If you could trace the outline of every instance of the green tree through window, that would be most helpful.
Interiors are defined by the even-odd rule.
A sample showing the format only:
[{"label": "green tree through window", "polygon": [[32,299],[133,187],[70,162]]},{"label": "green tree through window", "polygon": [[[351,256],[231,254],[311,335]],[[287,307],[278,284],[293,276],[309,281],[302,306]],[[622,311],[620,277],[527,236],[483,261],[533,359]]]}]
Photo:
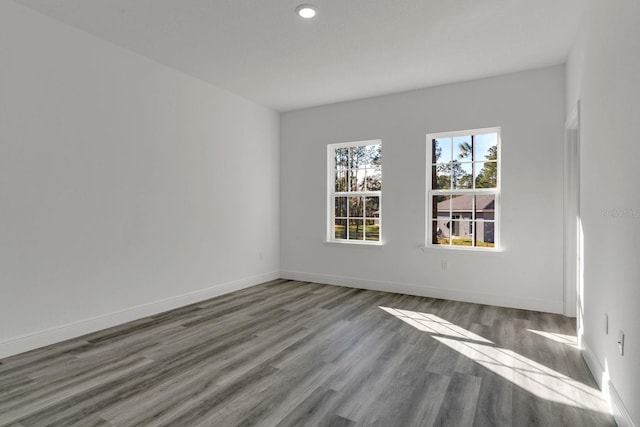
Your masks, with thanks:
[{"label": "green tree through window", "polygon": [[430,135],[427,138],[431,172],[427,195],[429,207],[427,217],[427,244],[452,247],[463,246],[490,248],[497,248],[499,226],[498,228],[499,170],[499,128],[492,128],[473,131],[453,132]]},{"label": "green tree through window", "polygon": [[329,168],[330,180],[329,203],[330,219],[328,229],[328,241],[351,241],[365,243],[380,242],[382,174],[382,148],[379,140],[350,143],[335,144],[329,145]]}]

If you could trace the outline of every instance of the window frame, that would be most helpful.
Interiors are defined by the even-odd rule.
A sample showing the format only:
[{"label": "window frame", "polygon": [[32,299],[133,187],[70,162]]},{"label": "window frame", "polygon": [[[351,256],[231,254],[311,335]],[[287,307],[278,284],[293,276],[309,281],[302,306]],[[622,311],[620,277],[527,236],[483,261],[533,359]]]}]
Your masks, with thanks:
[{"label": "window frame", "polygon": [[[326,243],[332,243],[352,245],[377,246],[383,245],[383,222],[382,205],[382,190],[356,191],[349,191],[339,192],[335,191],[336,168],[335,155],[337,149],[373,145],[382,145],[382,139],[375,139],[371,140],[367,140],[337,143],[327,144],[327,212]],[[379,240],[366,240],[366,229],[364,240],[348,239],[339,239],[335,238],[335,203],[336,197],[378,197],[378,204],[379,216],[370,218],[377,220],[379,225]],[[383,180],[383,167],[381,162],[380,167],[381,183]],[[363,208],[363,214],[364,226],[366,226],[366,214]],[[349,225],[347,220],[347,234]]]},{"label": "window frame", "polygon": [[[501,140],[501,127],[489,127],[467,130],[433,133],[426,134],[426,165],[425,242],[425,248],[444,250],[496,252],[501,252],[501,187],[502,183],[501,172],[502,167]],[[476,188],[466,189],[462,188],[438,189],[432,189],[433,145],[433,140],[440,138],[452,138],[464,136],[474,136],[491,133],[497,133],[496,188]],[[494,247],[452,245],[453,240],[451,237],[448,245],[433,243],[433,222],[439,219],[433,217],[433,196],[474,195],[483,195],[485,194],[494,195],[494,218],[492,222],[494,230]],[[469,221],[473,230],[471,235],[476,232],[478,228],[475,223],[475,204],[471,210],[471,217]],[[449,209],[449,221],[452,221],[453,210]],[[473,159],[469,163],[482,161]]]}]

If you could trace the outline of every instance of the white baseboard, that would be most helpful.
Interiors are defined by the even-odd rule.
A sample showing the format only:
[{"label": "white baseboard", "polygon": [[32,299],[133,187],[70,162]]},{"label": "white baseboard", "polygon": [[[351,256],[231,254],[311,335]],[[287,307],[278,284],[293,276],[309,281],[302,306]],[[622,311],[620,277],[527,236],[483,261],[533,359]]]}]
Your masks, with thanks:
[{"label": "white baseboard", "polygon": [[428,297],[499,306],[562,314],[564,308],[562,300],[556,301],[550,301],[542,299],[490,294],[433,287],[423,285],[367,280],[347,277],[292,271],[281,271],[281,278],[288,279],[313,282],[350,287]]},{"label": "white baseboard", "polygon": [[608,380],[608,379],[604,377],[605,373],[604,369],[595,355],[588,346],[583,337],[582,342],[581,354],[598,385],[601,391]]},{"label": "white baseboard", "polygon": [[0,342],[0,359],[90,333],[138,319],[201,301],[279,278],[280,272],[276,271],[220,284],[207,288],[132,307],[90,318]]},{"label": "white baseboard", "polygon": [[608,385],[609,394],[609,398],[611,402],[611,406],[613,414],[617,423],[619,427],[636,427],[636,425],[633,421],[630,414],[627,409],[618,393],[613,384],[609,380],[609,387]]},{"label": "white baseboard", "polygon": [[583,338],[582,341],[583,345],[581,351],[583,358],[601,390],[605,399],[607,402],[618,426],[621,427],[637,427],[633,421],[630,414],[626,408],[614,385],[609,378],[608,372],[602,366],[600,362]]}]

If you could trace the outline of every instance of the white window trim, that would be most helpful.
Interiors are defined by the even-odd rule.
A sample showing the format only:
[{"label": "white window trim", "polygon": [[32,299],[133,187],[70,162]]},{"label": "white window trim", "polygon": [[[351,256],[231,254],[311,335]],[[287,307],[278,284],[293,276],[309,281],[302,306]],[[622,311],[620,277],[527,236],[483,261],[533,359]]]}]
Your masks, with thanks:
[{"label": "white window trim", "polygon": [[[335,149],[358,146],[383,144],[381,139],[369,140],[327,144],[327,204],[327,230],[325,243],[329,244],[363,246],[380,246],[384,244],[383,237],[382,191],[372,191],[344,192],[344,196],[368,196],[379,197],[379,207],[380,213],[378,218],[380,230],[378,241],[364,240],[353,240],[335,239],[335,223],[334,219],[335,207],[335,197],[343,194],[340,192],[335,192],[335,174],[336,170],[335,159]],[[380,169],[383,177],[383,167],[381,164]]]},{"label": "white window trim", "polygon": [[[449,251],[501,252],[501,186],[502,182],[501,173],[502,168],[501,139],[501,127],[484,128],[446,132],[432,133],[426,135],[426,157],[425,162],[426,168],[425,239],[425,245],[423,249],[431,249]],[[487,133],[497,133],[497,187],[494,189],[466,189],[432,190],[432,140],[444,137],[454,137],[472,135],[485,134]],[[432,243],[432,210],[433,196],[452,194],[495,194],[494,229],[494,247],[478,247],[447,245],[440,245]]]}]

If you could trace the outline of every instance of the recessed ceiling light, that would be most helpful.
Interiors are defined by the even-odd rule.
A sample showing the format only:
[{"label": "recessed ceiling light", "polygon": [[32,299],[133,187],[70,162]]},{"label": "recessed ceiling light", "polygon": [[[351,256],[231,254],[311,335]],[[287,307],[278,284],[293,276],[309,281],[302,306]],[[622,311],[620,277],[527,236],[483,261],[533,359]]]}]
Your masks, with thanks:
[{"label": "recessed ceiling light", "polygon": [[310,4],[302,4],[298,6],[297,6],[295,10],[298,15],[303,18],[308,19],[315,17],[317,13],[317,8],[314,6]]}]

